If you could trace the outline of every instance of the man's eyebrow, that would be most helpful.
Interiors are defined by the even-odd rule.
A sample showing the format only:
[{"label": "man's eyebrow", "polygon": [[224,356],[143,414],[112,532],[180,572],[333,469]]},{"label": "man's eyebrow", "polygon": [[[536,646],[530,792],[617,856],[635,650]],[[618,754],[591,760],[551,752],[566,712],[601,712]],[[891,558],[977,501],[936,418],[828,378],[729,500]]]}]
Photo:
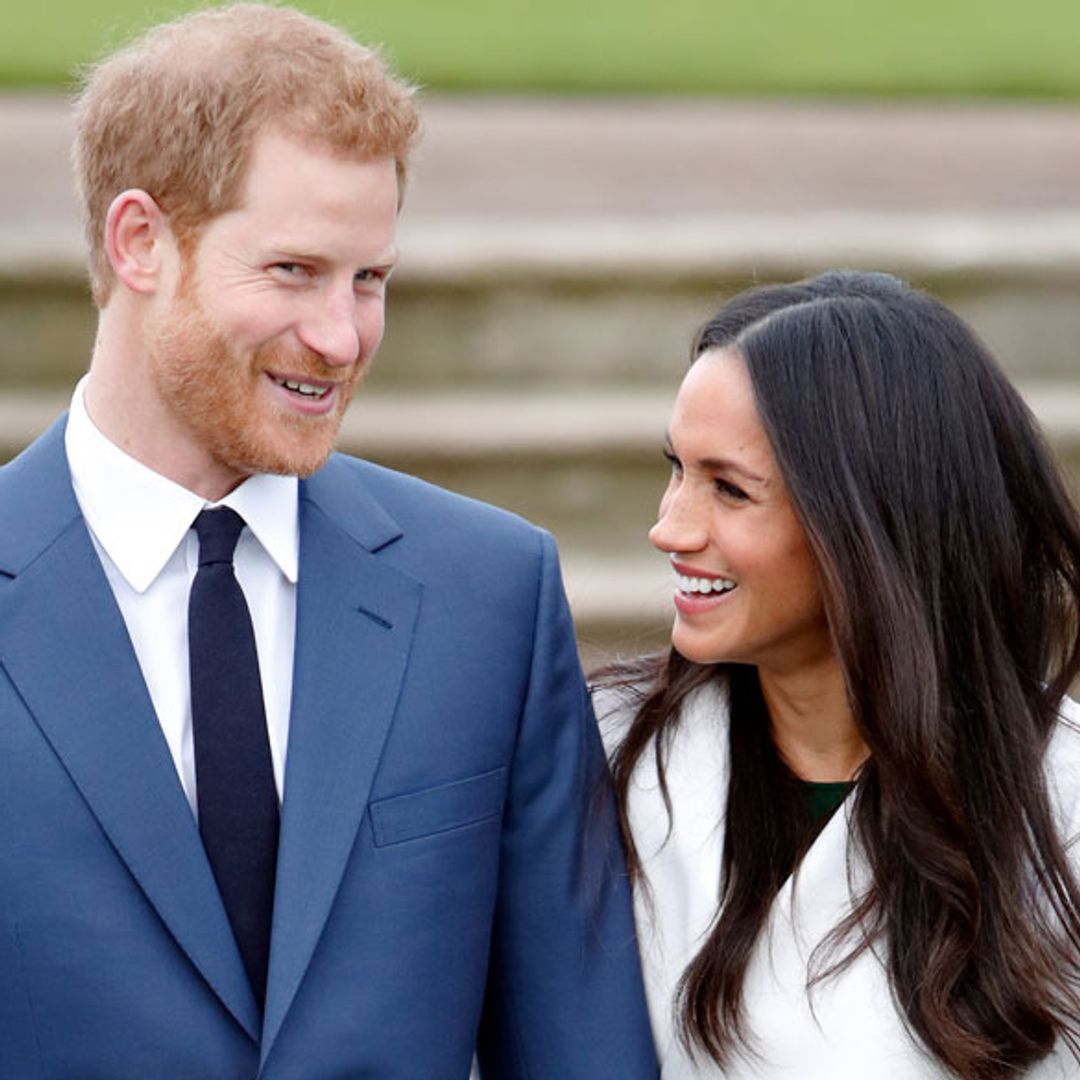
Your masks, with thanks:
[{"label": "man's eyebrow", "polygon": [[280,244],[273,244],[268,247],[266,257],[268,262],[319,264],[326,262],[325,257],[304,249]]},{"label": "man's eyebrow", "polygon": [[[327,254],[279,243],[270,244],[268,257],[272,260],[286,262],[301,262],[317,264],[323,264],[332,260]],[[378,253],[376,257],[358,264],[358,268],[395,266],[399,261],[401,252],[395,247]]]}]

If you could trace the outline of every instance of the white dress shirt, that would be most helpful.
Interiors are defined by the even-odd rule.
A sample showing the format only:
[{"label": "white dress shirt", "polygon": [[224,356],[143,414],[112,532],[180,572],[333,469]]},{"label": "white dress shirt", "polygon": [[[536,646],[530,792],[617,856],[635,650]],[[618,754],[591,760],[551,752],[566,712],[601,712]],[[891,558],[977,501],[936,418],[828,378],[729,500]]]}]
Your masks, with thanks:
[{"label": "white dress shirt", "polygon": [[247,524],[237,543],[233,564],[253,620],[276,788],[282,798],[292,688],[298,566],[298,486],[296,478],[259,474],[248,479],[215,505],[140,463],[109,440],[92,422],[84,403],[85,377],[75,388],[64,438],[75,494],[122,615],[155,710],[189,804],[197,812],[188,658],[188,597],[198,563],[198,539],[191,526],[198,513],[209,505],[230,506]]}]

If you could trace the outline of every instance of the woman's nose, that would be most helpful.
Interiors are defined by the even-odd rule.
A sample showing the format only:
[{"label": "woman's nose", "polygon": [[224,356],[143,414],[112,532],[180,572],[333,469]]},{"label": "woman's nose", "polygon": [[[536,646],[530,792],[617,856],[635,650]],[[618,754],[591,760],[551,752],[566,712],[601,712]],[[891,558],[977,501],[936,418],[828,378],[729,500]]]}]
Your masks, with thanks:
[{"label": "woman's nose", "polygon": [[690,552],[701,550],[707,543],[707,532],[695,500],[685,487],[685,483],[673,481],[660,503],[658,519],[649,532],[650,543],[665,553]]}]

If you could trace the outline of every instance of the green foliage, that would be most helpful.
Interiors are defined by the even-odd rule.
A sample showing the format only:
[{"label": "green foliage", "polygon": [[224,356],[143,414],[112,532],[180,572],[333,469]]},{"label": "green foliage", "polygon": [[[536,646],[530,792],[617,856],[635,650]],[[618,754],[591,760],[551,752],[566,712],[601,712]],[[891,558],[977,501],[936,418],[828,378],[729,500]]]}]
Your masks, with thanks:
[{"label": "green foliage", "polygon": [[[406,75],[434,89],[581,92],[652,92],[839,95],[1080,97],[1080,69],[1075,48],[1080,36],[1080,5],[1074,0],[904,0],[599,0],[301,0],[299,6],[346,26],[364,41],[380,42]],[[0,35],[0,81],[10,84],[68,83],[78,65],[103,54],[142,27],[196,6],[179,0],[47,0],[42,4],[6,4]]]}]

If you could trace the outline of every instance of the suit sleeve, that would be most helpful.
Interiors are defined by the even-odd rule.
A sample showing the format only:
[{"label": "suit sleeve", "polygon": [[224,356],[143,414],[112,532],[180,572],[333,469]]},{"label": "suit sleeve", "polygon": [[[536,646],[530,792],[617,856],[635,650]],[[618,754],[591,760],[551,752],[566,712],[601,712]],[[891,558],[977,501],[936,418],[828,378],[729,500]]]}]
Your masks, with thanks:
[{"label": "suit sleeve", "polygon": [[553,541],[545,533],[542,538],[531,672],[518,733],[501,842],[499,891],[487,996],[478,1049],[482,1080],[657,1080],[658,1068],[643,994],[632,911],[602,747],[582,677]]}]

